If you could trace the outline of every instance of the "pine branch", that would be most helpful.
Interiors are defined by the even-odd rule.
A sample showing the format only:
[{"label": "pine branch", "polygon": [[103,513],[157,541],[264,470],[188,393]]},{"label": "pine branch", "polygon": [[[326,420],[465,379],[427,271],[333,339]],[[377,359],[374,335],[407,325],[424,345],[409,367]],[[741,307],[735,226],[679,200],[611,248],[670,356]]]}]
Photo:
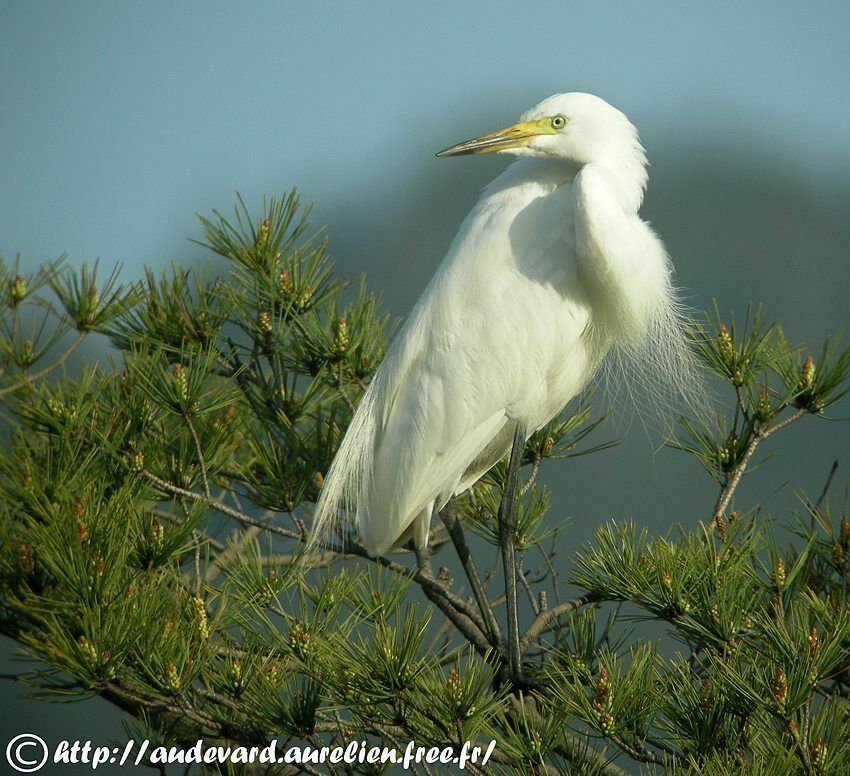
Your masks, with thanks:
[{"label": "pine branch", "polygon": [[741,459],[733,469],[726,475],[715,505],[713,517],[717,520],[723,517],[728,506],[752,457],[760,443],[773,434],[799,419],[807,413],[806,409],[798,408],[790,415],[782,420],[769,424],[759,424],[749,442]]},{"label": "pine branch", "polygon": [[476,600],[481,615],[484,620],[488,642],[496,649],[504,649],[501,632],[491,604],[483,585],[468,545],[459,517],[448,508],[443,510],[440,515],[454,546],[465,572]]},{"label": "pine branch", "polygon": [[21,376],[21,381],[5,387],[0,388],[0,398],[20,390],[25,387],[29,387],[48,376],[65,363],[70,356],[76,351],[88,334],[88,331],[81,331],[76,338],[51,364],[35,373],[26,373]]},{"label": "pine branch", "polygon": [[197,432],[189,414],[184,412],[184,419],[188,428],[193,441],[201,472],[204,491],[206,497],[208,501],[212,501],[212,498],[206,464]]},{"label": "pine branch", "polygon": [[602,600],[602,596],[597,593],[589,592],[584,595],[551,608],[540,611],[534,619],[520,641],[520,652],[525,654],[537,638],[550,624],[561,616],[575,611],[584,606]]},{"label": "pine branch", "polygon": [[[443,587],[434,580],[430,559],[430,550],[426,547],[415,550],[419,571],[412,577],[420,584],[426,597],[440,609],[481,656],[486,656],[491,648],[482,628],[483,624],[479,621],[463,602],[453,596]],[[391,569],[390,562],[380,557],[379,562]]]}]

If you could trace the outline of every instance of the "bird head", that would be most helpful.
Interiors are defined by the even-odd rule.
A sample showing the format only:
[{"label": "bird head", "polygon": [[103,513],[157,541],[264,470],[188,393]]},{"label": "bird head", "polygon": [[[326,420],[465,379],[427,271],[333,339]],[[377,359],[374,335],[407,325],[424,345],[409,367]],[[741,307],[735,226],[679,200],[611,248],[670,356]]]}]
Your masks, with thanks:
[{"label": "bird head", "polygon": [[635,162],[642,166],[645,162],[645,157],[635,128],[624,114],[600,98],[586,93],[574,92],[554,95],[544,100],[523,114],[519,122],[509,127],[482,135],[452,146],[437,153],[438,157],[454,156],[495,152],[514,155],[560,159],[578,166],[590,163]]}]

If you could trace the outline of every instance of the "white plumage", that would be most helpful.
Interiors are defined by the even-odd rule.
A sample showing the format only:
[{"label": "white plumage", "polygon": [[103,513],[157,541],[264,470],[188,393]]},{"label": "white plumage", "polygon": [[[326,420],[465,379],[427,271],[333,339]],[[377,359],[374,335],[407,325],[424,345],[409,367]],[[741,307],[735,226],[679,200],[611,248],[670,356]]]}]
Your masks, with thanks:
[{"label": "white plumage", "polygon": [[668,261],[662,244],[637,213],[646,183],[646,158],[634,127],[622,113],[592,94],[557,94],[534,107],[513,127],[476,138],[439,153],[444,156],[498,151],[522,157],[489,185],[459,230],[445,258],[391,346],[361,402],[325,480],[314,523],[314,535],[319,535],[346,514],[355,516],[363,543],[376,554],[384,553],[411,536],[420,547],[427,543],[431,517],[452,495],[464,491],[509,451],[518,419],[530,434],[553,418],[585,386],[609,354],[618,353],[628,380],[640,379],[658,394],[692,374],[680,327]]}]

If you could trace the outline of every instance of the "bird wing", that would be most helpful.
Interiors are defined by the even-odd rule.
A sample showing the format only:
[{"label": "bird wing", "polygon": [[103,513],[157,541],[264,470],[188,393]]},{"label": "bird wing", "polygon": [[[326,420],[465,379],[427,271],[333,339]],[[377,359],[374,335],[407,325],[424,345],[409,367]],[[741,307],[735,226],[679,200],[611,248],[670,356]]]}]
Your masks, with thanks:
[{"label": "bird wing", "polygon": [[482,200],[463,225],[442,266],[395,341],[369,391],[375,391],[368,410],[376,415],[373,453],[358,496],[357,515],[363,540],[379,552],[391,547],[421,513],[436,502],[437,509],[450,497],[475,461],[479,476],[507,451],[494,449],[492,462],[476,460],[496,438],[505,437],[509,446],[515,418],[522,418],[532,431],[561,409],[571,395],[562,396],[564,380],[558,377],[564,370],[587,321],[579,282],[576,276],[570,193],[559,190],[544,196],[538,189]]}]

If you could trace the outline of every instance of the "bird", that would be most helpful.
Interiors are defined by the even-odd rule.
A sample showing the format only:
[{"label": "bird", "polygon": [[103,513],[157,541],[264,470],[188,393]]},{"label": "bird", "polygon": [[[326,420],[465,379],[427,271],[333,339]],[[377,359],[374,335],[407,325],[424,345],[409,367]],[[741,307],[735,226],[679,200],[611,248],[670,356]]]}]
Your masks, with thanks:
[{"label": "bird", "polygon": [[682,327],[683,307],[672,279],[672,264],[659,237],[638,213],[647,183],[647,158],[635,127],[622,112],[597,96],[571,91],[546,98],[524,113],[516,124],[448,147],[435,155],[440,158],[496,153],[516,158],[485,190],[462,224],[441,264],[392,342],[355,411],[326,476],[314,513],[313,537],[322,536],[346,518],[355,520],[363,546],[378,556],[394,550],[412,539],[418,549],[427,546],[432,519],[452,497],[465,491],[510,451],[516,433],[524,440],[559,414],[608,365],[632,397],[666,408],[668,395],[684,393],[698,382]]}]

